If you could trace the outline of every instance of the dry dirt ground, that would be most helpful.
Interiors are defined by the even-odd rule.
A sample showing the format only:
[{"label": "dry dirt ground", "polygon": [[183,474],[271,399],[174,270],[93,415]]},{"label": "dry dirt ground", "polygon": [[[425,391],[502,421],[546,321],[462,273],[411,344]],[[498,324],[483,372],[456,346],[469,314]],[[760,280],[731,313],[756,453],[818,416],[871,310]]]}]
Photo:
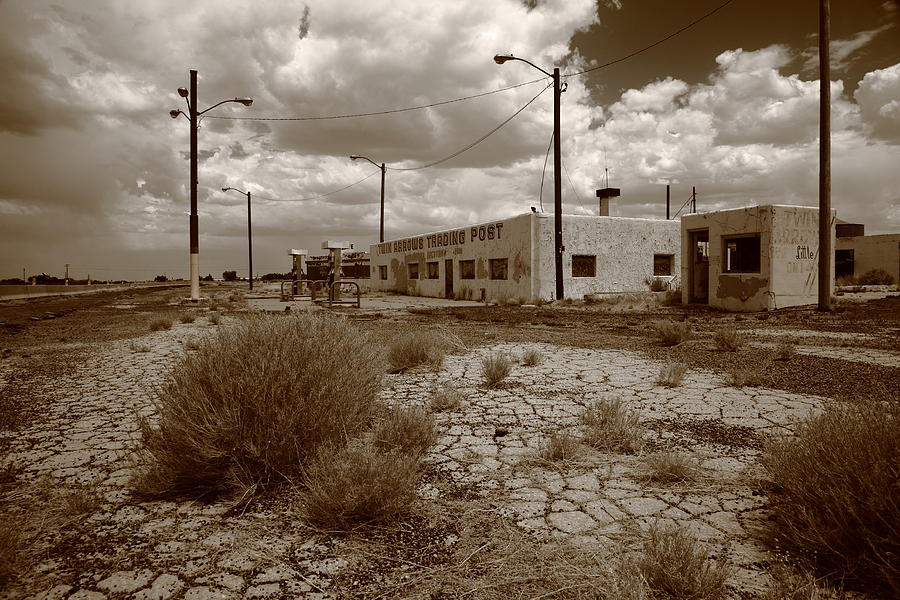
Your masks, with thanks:
[{"label": "dry dirt ground", "polygon": [[[439,369],[420,368],[385,376],[382,397],[386,403],[427,406],[431,392],[453,388],[465,399],[459,407],[436,415],[440,436],[431,453],[415,511],[391,525],[338,533],[313,529],[299,515],[299,491],[286,488],[239,507],[226,500],[141,501],[129,492],[138,415],[150,413],[154,388],[198,338],[215,335],[218,312],[222,323],[252,317],[254,302],[243,300],[238,288],[221,285],[203,289],[217,306],[183,304],[184,289],[149,290],[0,303],[0,564],[0,598],[99,600],[106,598],[551,598],[598,574],[586,569],[634,550],[650,524],[671,523],[687,529],[729,567],[728,598],[765,597],[784,558],[766,541],[769,514],[765,479],[757,461],[767,437],[786,434],[830,400],[900,399],[900,295],[864,302],[842,302],[828,315],[804,309],[742,315],[679,307],[629,310],[627,304],[338,310],[385,345],[404,331],[434,330],[458,344]],[[584,448],[576,459],[554,464],[536,460],[538,449],[554,431],[577,431],[579,413],[592,401],[618,397],[640,416],[647,444],[638,455],[603,454]],[[654,485],[642,478],[648,459],[668,450],[688,456],[700,467],[700,478],[690,483]],[[533,367],[517,361],[510,376],[496,389],[482,385],[482,358],[495,353],[518,359],[528,350],[538,351],[543,359]],[[652,323],[664,319],[690,322],[695,337],[676,346],[662,347],[653,336]],[[734,352],[719,351],[712,339],[717,330],[734,327],[745,335],[745,345]],[[673,361],[688,365],[684,381],[675,388],[656,383],[662,366]],[[729,372],[740,370],[754,382],[741,388],[729,383]],[[786,341],[796,350],[788,360],[776,360],[776,347]],[[172,329],[150,330],[160,316],[173,320]],[[559,590],[547,586],[555,577],[565,582]]]}]

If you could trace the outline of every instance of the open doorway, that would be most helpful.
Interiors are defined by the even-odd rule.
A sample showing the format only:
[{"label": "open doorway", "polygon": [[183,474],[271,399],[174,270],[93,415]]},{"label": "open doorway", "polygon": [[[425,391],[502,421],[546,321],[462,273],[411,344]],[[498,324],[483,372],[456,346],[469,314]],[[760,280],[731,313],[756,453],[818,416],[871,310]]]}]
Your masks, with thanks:
[{"label": "open doorway", "polygon": [[689,249],[691,253],[689,265],[689,299],[691,303],[701,303],[708,304],[709,300],[709,231],[705,230],[689,231],[690,241]]},{"label": "open doorway", "polygon": [[453,259],[445,259],[445,298],[451,299],[454,297],[453,282]]}]

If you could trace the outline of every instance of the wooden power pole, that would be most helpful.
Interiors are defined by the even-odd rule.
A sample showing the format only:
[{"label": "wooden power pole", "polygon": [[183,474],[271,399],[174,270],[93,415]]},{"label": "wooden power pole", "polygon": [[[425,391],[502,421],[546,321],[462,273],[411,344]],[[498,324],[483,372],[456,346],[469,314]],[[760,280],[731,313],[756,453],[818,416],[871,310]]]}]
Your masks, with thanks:
[{"label": "wooden power pole", "polygon": [[820,0],[819,13],[819,46],[820,92],[819,212],[819,252],[818,275],[818,311],[827,312],[831,310],[831,292],[833,253],[832,246],[831,199],[830,194],[831,190],[830,97],[830,59],[829,55],[830,33],[830,0]]}]

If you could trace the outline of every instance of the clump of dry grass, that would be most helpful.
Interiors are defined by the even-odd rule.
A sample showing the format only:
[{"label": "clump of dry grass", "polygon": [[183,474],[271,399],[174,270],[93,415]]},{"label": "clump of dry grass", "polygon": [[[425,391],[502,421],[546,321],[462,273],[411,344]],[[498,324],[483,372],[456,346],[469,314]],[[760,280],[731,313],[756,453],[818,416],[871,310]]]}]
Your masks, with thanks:
[{"label": "clump of dry grass", "polygon": [[511,373],[512,367],[512,362],[506,354],[500,353],[492,353],[482,359],[481,371],[485,384],[490,388],[495,388]]},{"label": "clump of dry grass", "polygon": [[538,458],[544,461],[551,462],[556,462],[571,461],[578,457],[581,451],[581,447],[578,438],[569,432],[561,431],[555,431],[541,445],[538,451]]},{"label": "clump of dry grass", "polygon": [[794,568],[780,563],[771,572],[773,583],[762,600],[824,600],[833,597],[820,588],[820,582],[813,574],[803,568]]},{"label": "clump of dry grass", "polygon": [[690,323],[686,321],[676,322],[669,320],[667,321],[659,321],[652,324],[652,328],[659,343],[664,346],[672,346],[677,345],[692,338],[692,329]]},{"label": "clump of dry grass", "polygon": [[324,447],[340,448],[370,424],[383,372],[380,354],[375,344],[341,318],[304,313],[287,316],[266,314],[218,329],[215,338],[192,353],[183,355],[159,390],[154,403],[157,417],[140,419],[143,440],[140,455],[145,466],[132,483],[137,491],[151,495],[229,491],[243,491],[293,478]]},{"label": "clump of dry grass", "polygon": [[373,429],[372,443],[375,448],[382,452],[388,452],[395,451],[419,458],[423,456],[436,441],[436,436],[433,417],[423,409],[418,407],[409,408],[396,406],[388,409],[381,419],[377,421]]},{"label": "clump of dry grass", "polygon": [[207,318],[210,324],[214,325],[218,325],[221,320],[221,313],[217,311],[212,311],[207,314]]},{"label": "clump of dry grass", "polygon": [[786,361],[790,360],[796,356],[796,345],[792,342],[788,340],[782,340],[776,346],[773,358],[775,360],[782,361]]},{"label": "clump of dry grass", "polygon": [[770,497],[774,510],[773,542],[795,554],[808,559],[819,573],[831,574],[837,579],[857,584],[877,594],[900,595],[900,425],[900,404],[893,402],[866,401],[862,402],[830,404],[822,414],[799,425],[795,436],[775,441],[766,448],[761,461],[775,485]]},{"label": "clump of dry grass", "polygon": [[466,396],[462,391],[452,387],[433,391],[430,396],[429,401],[429,409],[435,412],[442,412],[455,410],[460,407]]},{"label": "clump of dry grass", "polygon": [[626,408],[624,401],[617,399],[601,399],[588,406],[580,416],[583,429],[582,442],[601,451],[624,453],[635,453],[643,446],[643,429],[640,425],[638,415]]},{"label": "clump of dry grass", "polygon": [[716,346],[719,351],[735,352],[743,347],[746,343],[745,336],[739,332],[735,327],[726,327],[716,331],[714,335],[714,341]]},{"label": "clump of dry grass", "polygon": [[746,386],[753,387],[757,387],[763,385],[765,378],[765,365],[753,364],[738,364],[730,368],[725,377],[725,384],[737,388],[741,388]]},{"label": "clump of dry grass", "polygon": [[675,526],[663,526],[655,523],[650,528],[643,545],[643,552],[638,561],[639,568],[650,589],[656,597],[703,600],[723,598],[725,591],[725,582],[729,573],[726,563],[722,557],[715,561],[710,560],[710,552],[684,530]]},{"label": "clump of dry grass", "polygon": [[197,319],[193,313],[182,313],[179,317],[179,321],[184,324],[188,324],[192,323]]},{"label": "clump of dry grass", "polygon": [[687,365],[679,362],[666,362],[661,368],[656,383],[667,387],[676,387],[680,386],[687,371]]},{"label": "clump of dry grass", "polygon": [[696,458],[682,453],[672,452],[663,452],[645,457],[640,479],[648,483],[659,485],[666,485],[676,483],[683,483],[696,481],[700,473],[700,465]]},{"label": "clump of dry grass", "polygon": [[132,340],[129,344],[129,349],[134,352],[138,352],[143,353],[150,352],[151,349],[149,345],[139,342]]},{"label": "clump of dry grass", "polygon": [[442,365],[445,356],[449,350],[449,344],[441,335],[433,331],[416,331],[402,334],[389,345],[387,356],[390,373],[398,373],[415,366],[422,365],[428,365],[436,369]]},{"label": "clump of dry grass", "polygon": [[22,555],[23,545],[22,535],[20,533],[21,523],[17,523],[14,519],[0,519],[0,590],[4,589],[6,585],[10,582],[19,570],[19,566],[23,559]]},{"label": "clump of dry grass", "polygon": [[173,323],[171,319],[167,318],[160,317],[152,320],[149,327],[151,331],[158,331],[171,329]]},{"label": "clump of dry grass", "polygon": [[543,361],[543,354],[539,351],[535,349],[527,349],[523,354],[521,361],[524,366],[536,366]]}]

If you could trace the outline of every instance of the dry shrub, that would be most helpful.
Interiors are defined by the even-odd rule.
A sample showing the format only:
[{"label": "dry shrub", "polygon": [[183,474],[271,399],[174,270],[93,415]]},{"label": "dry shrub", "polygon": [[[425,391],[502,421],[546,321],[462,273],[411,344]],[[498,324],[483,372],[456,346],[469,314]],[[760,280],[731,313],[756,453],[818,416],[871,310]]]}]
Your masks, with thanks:
[{"label": "dry shrub", "polygon": [[894,282],[894,276],[882,269],[873,269],[864,273],[857,278],[856,283],[860,285],[892,285]]},{"label": "dry shrub", "polygon": [[805,570],[791,567],[780,563],[771,572],[773,583],[762,600],[823,600],[827,597],[834,597],[819,589],[820,582],[813,574]]},{"label": "dry shrub", "polygon": [[657,454],[650,455],[645,458],[641,476],[642,481],[653,484],[663,485],[696,481],[700,473],[700,466],[697,459],[686,454],[673,452],[664,452]]},{"label": "dry shrub", "polygon": [[900,443],[900,403],[868,401],[850,404],[832,403],[821,415],[799,425],[795,436],[773,442],[767,448],[761,460],[774,483],[773,502],[775,521],[773,532],[775,544],[807,559],[822,573],[892,596],[900,596]]},{"label": "dry shrub", "polygon": [[523,365],[528,366],[536,366],[541,363],[543,359],[543,355],[540,351],[533,349],[527,349],[523,354],[521,361]]},{"label": "dry shrub", "polygon": [[687,370],[687,365],[679,362],[666,362],[661,368],[656,383],[667,387],[677,387],[681,385]]},{"label": "dry shrub", "polygon": [[662,292],[667,290],[669,286],[668,280],[658,277],[649,277],[649,276],[645,278],[644,282],[648,287],[651,292]]},{"label": "dry shrub", "polygon": [[500,353],[493,353],[483,358],[481,368],[481,373],[488,388],[496,388],[510,373],[512,369],[512,362],[506,354]]},{"label": "dry shrub", "polygon": [[741,363],[730,368],[725,379],[725,384],[737,388],[741,388],[746,386],[753,387],[764,385],[766,365],[756,364]]},{"label": "dry shrub", "polygon": [[377,345],[342,319],[308,313],[285,315],[261,315],[218,330],[215,337],[193,353],[183,355],[156,394],[156,417],[140,419],[143,444],[140,453],[144,466],[133,483],[138,491],[152,495],[243,490],[292,478],[325,446],[339,449],[370,423],[383,369]]},{"label": "dry shrub", "polygon": [[22,551],[23,540],[20,531],[21,524],[16,522],[12,519],[0,519],[0,590],[3,590],[5,587],[19,571],[20,562],[23,560]]},{"label": "dry shrub", "polygon": [[782,361],[786,361],[790,360],[796,356],[796,347],[793,342],[786,340],[782,340],[776,346],[773,358],[775,360]]},{"label": "dry shrub", "polygon": [[583,427],[582,442],[601,451],[624,453],[633,453],[639,450],[643,445],[643,429],[639,424],[639,419],[637,414],[627,409],[624,402],[620,399],[601,399],[588,406],[580,416]]},{"label": "dry shrub", "polygon": [[461,391],[452,387],[440,390],[436,390],[432,392],[429,401],[429,409],[435,412],[442,412],[455,410],[460,407],[462,403],[466,398],[465,394]]},{"label": "dry shrub", "polygon": [[304,506],[304,513],[307,519],[321,526],[332,528],[343,528],[351,525],[384,522],[408,511],[416,499],[416,490],[420,477],[419,457],[398,451],[381,452],[371,445],[360,445],[337,450],[323,449],[305,472],[303,480],[306,487]]},{"label": "dry shrub", "polygon": [[398,452],[419,458],[423,456],[436,441],[436,435],[433,417],[423,409],[418,407],[407,408],[396,406],[387,410],[381,419],[377,421],[373,429],[372,443],[375,448],[382,452]]},{"label": "dry shrub", "polygon": [[580,443],[577,437],[568,432],[561,431],[557,431],[552,433],[548,439],[542,444],[537,455],[542,461],[553,462],[571,461],[578,457],[580,453]]},{"label": "dry shrub", "polygon": [[171,329],[173,323],[171,319],[167,318],[157,318],[152,320],[149,327],[151,331],[158,331]]},{"label": "dry shrub", "polygon": [[652,324],[652,328],[659,343],[664,346],[672,346],[677,345],[692,338],[692,331],[690,323],[686,321],[676,322],[670,321],[659,321]]},{"label": "dry shrub", "polygon": [[699,600],[723,598],[725,592],[725,581],[728,575],[728,570],[722,556],[716,561],[711,561],[709,551],[685,531],[677,526],[664,526],[654,523],[650,528],[643,546],[643,553],[638,560],[639,568],[649,587],[658,597]]},{"label": "dry shrub", "polygon": [[428,365],[434,368],[439,368],[443,362],[444,357],[449,351],[449,343],[438,333],[431,331],[417,332],[404,333],[390,344],[387,355],[390,373],[398,373],[415,366],[422,365]]},{"label": "dry shrub", "polygon": [[714,335],[714,341],[718,350],[722,351],[735,352],[743,347],[746,342],[745,336],[737,331],[735,327],[726,327],[716,331]]},{"label": "dry shrub", "polygon": [[184,324],[188,324],[193,323],[196,319],[195,315],[191,313],[182,313],[179,317],[179,321]]},{"label": "dry shrub", "polygon": [[207,316],[209,323],[213,325],[218,325],[221,320],[221,314],[217,311],[210,311]]},{"label": "dry shrub", "polygon": [[131,341],[129,345],[129,349],[134,352],[138,352],[143,353],[150,352],[151,348],[147,344],[134,341]]}]

